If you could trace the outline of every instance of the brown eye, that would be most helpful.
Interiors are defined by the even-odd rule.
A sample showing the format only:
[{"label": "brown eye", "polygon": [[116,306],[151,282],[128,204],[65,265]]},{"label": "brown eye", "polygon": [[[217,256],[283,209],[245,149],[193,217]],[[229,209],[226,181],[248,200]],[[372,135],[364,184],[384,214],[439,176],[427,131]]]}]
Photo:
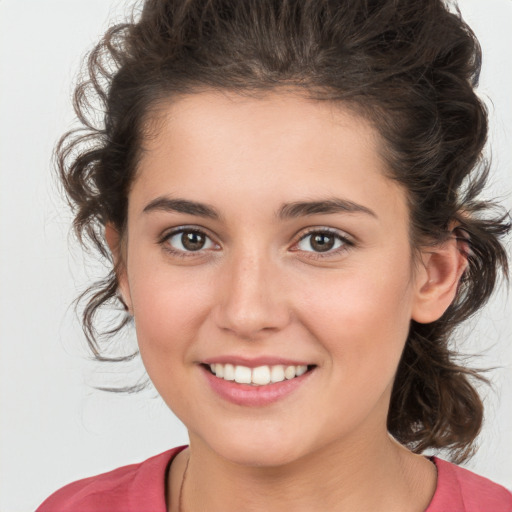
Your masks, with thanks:
[{"label": "brown eye", "polygon": [[166,237],[165,242],[167,244],[176,252],[180,252],[184,253],[189,252],[196,252],[205,249],[211,249],[216,247],[213,241],[204,233],[200,231],[182,229],[172,233]]},{"label": "brown eye", "polygon": [[194,232],[184,232],[181,237],[181,242],[183,246],[186,250],[192,251],[196,251],[201,249],[205,246],[206,237],[200,233]]},{"label": "brown eye", "polygon": [[334,236],[325,234],[316,234],[311,237],[310,244],[313,250],[320,252],[324,252],[329,250],[333,248],[335,240]]},{"label": "brown eye", "polygon": [[348,246],[352,245],[351,242],[339,234],[328,231],[318,231],[314,232],[311,232],[304,236],[297,244],[298,249],[305,252],[322,253],[332,252],[335,253],[340,249],[346,248]]}]

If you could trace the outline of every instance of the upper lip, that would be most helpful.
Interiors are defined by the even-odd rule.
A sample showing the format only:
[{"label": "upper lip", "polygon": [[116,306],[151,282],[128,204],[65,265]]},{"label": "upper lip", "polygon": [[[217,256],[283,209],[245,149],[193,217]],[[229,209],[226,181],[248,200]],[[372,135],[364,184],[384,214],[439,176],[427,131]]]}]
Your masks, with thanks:
[{"label": "upper lip", "polygon": [[227,355],[223,356],[217,356],[203,360],[202,363],[207,365],[216,364],[231,364],[235,366],[243,366],[251,368],[254,368],[262,366],[273,366],[277,365],[290,366],[306,366],[311,365],[311,362],[307,362],[302,360],[296,360],[275,356],[261,356],[253,358],[250,358],[232,355]]}]

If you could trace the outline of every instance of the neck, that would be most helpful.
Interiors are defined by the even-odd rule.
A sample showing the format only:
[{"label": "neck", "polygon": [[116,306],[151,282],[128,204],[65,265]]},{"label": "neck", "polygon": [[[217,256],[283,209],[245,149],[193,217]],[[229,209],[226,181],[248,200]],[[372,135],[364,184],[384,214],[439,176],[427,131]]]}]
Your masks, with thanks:
[{"label": "neck", "polygon": [[370,443],[351,443],[343,447],[339,443],[329,445],[292,463],[269,467],[257,467],[238,464],[223,458],[191,435],[191,447],[180,454],[181,460],[173,464],[174,484],[171,480],[171,511],[178,511],[179,492],[187,463],[186,480],[182,494],[182,512],[195,512],[202,509],[211,512],[257,511],[280,512],[284,509],[291,509],[299,512],[317,510],[320,502],[324,512],[338,512],[364,510],[423,511],[428,506],[435,489],[435,469],[429,461],[406,450],[385,433],[384,437],[375,436]]}]

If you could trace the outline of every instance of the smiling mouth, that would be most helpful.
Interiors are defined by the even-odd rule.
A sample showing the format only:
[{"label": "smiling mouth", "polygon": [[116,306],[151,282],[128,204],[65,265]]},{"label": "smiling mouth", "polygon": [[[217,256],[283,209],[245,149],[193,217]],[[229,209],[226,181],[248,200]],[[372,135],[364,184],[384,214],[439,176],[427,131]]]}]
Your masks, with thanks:
[{"label": "smiling mouth", "polygon": [[299,377],[312,370],[317,365],[298,365],[294,366],[276,365],[265,365],[253,368],[241,365],[226,364],[216,363],[217,364],[202,365],[218,378],[227,381],[232,381],[241,384],[256,386],[264,386],[270,384],[281,382]]}]

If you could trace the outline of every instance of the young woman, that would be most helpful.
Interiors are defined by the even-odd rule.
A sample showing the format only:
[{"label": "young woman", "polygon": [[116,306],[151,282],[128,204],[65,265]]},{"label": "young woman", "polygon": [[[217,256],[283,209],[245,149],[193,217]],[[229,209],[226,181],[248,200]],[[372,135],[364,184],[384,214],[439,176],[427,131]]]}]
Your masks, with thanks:
[{"label": "young woman", "polygon": [[[454,328],[480,308],[492,293],[500,269],[508,270],[501,239],[510,228],[506,215],[491,216],[490,205],[478,199],[488,168],[481,156],[487,133],[486,111],[474,92],[480,69],[480,49],[470,28],[440,0],[352,0],[340,1],[232,0],[147,0],[137,21],[111,28],[89,57],[90,80],[77,86],[76,109],[87,130],[65,135],[58,148],[60,173],[76,215],[75,230],[112,258],[112,274],[91,296],[84,314],[85,331],[96,357],[103,357],[93,320],[100,307],[116,301],[124,306],[127,317],[110,331],[115,333],[133,321],[144,366],[157,391],[189,430],[190,446],[175,448],[138,464],[70,484],[47,499],[37,511],[228,512],[232,510],[263,511],[512,511],[512,494],[504,488],[442,459],[421,455],[428,448],[446,448],[457,463],[471,456],[484,411],[472,382],[479,374],[456,363],[449,342]],[[87,118],[88,101],[102,101],[105,125],[96,128]]]}]

